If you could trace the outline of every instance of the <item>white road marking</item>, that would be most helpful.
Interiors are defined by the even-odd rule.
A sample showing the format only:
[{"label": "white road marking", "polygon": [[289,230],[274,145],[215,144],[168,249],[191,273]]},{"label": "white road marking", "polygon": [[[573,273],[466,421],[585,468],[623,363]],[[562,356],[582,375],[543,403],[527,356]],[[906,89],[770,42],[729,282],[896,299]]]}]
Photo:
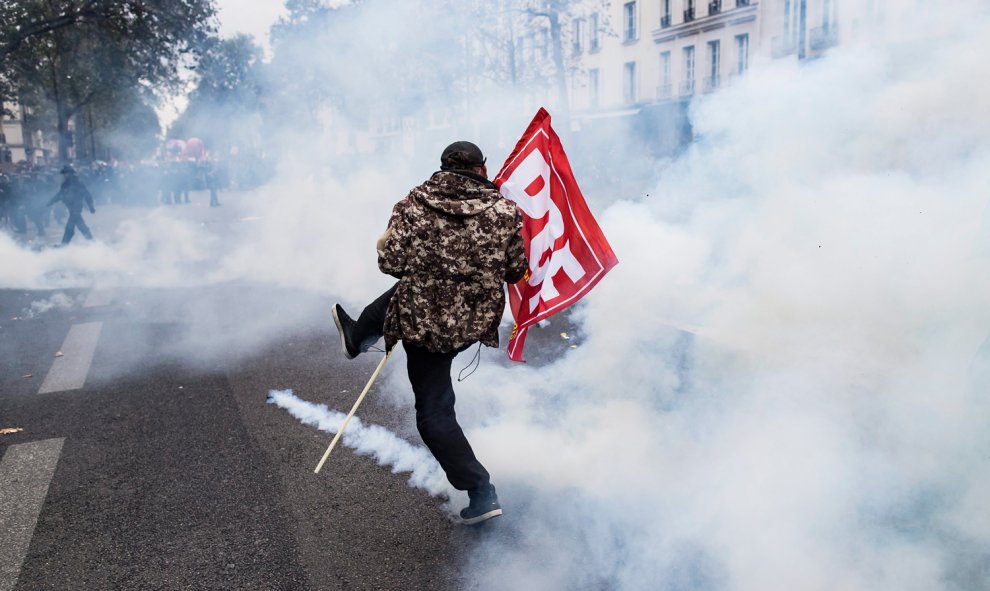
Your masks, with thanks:
[{"label": "white road marking", "polygon": [[92,322],[72,326],[61,348],[62,356],[56,357],[40,389],[39,394],[79,389],[83,387],[91,365],[102,326],[102,322]]},{"label": "white road marking", "polygon": [[16,584],[63,446],[64,438],[59,438],[9,446],[0,463],[0,537],[0,591],[10,591]]},{"label": "white road marking", "polygon": [[91,289],[84,303],[83,307],[86,308],[106,306],[112,302],[111,293],[109,290],[97,289]]}]

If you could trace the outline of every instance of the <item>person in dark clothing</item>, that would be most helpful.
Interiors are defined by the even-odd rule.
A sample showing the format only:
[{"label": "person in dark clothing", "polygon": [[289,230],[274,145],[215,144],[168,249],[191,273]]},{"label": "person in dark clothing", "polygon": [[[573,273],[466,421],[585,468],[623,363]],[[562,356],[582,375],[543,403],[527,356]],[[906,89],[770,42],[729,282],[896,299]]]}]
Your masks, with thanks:
[{"label": "person in dark clothing", "polygon": [[77,227],[87,240],[92,240],[93,236],[82,218],[82,211],[85,203],[91,213],[96,214],[92,196],[83,183],[79,180],[71,166],[66,166],[60,171],[64,178],[60,190],[48,203],[49,207],[60,201],[65,205],[69,213],[62,241],[63,246],[69,244]]},{"label": "person in dark clothing", "polygon": [[47,196],[45,192],[42,192],[41,180],[38,174],[33,173],[22,177],[20,185],[24,194],[25,206],[25,211],[27,216],[35,226],[38,238],[43,238],[45,234],[45,229],[51,214],[50,209],[47,204]]},{"label": "person in dark clothing", "polygon": [[221,205],[218,198],[219,184],[219,177],[216,163],[211,160],[204,163],[203,182],[210,195],[210,207],[217,207]]},{"label": "person in dark clothing", "polygon": [[27,233],[27,224],[25,214],[24,205],[23,192],[18,181],[5,175],[0,175],[0,212],[5,219],[10,223],[16,233],[23,235]]},{"label": "person in dark clothing", "polygon": [[454,356],[476,343],[498,347],[498,329],[505,307],[504,284],[520,281],[528,268],[522,235],[522,217],[516,205],[503,197],[488,179],[484,156],[478,146],[464,141],[451,144],[441,155],[441,170],[395,205],[387,230],[378,243],[379,268],[400,280],[365,309],[355,321],[337,303],[332,310],[345,356],[352,359],[384,335],[387,351],[401,340],[407,356],[407,371],[415,397],[417,429],[454,488],[467,491],[471,503],[460,512],[463,524],[475,524],[503,514],[488,472],[478,460],[457,421],[454,410],[455,398],[450,371]]}]

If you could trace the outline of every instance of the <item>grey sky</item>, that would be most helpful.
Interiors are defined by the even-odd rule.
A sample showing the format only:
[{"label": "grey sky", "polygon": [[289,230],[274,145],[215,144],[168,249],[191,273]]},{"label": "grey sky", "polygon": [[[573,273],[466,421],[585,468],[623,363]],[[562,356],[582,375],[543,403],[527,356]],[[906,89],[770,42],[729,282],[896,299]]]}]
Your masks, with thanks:
[{"label": "grey sky", "polygon": [[220,27],[220,33],[225,37],[234,35],[238,33],[245,33],[253,35],[260,44],[267,47],[267,37],[269,28],[285,11],[284,2],[280,0],[217,0],[217,6],[219,11]]}]

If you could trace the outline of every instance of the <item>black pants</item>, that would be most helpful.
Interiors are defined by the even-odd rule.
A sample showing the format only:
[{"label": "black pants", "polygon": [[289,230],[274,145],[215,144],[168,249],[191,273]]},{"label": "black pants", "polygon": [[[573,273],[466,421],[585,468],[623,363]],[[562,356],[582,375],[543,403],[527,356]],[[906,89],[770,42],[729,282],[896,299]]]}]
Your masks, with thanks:
[{"label": "black pants", "polygon": [[454,408],[455,398],[451,377],[451,364],[458,351],[436,353],[405,342],[403,346],[407,356],[407,371],[415,396],[417,427],[423,440],[443,469],[450,483],[458,490],[477,490],[488,487],[490,479],[489,473],[477,459],[457,420]]},{"label": "black pants", "polygon": [[[460,351],[437,353],[405,342],[403,346],[407,356],[407,371],[415,397],[417,427],[422,439],[443,469],[448,479],[455,489],[472,491],[487,488],[490,480],[490,474],[477,459],[456,418],[455,409],[455,393],[452,386],[451,369],[452,361]],[[397,283],[363,310],[357,321],[354,334],[360,342],[372,339],[376,340],[383,335],[385,318],[389,303],[397,287]]]},{"label": "black pants", "polygon": [[389,303],[398,286],[398,281],[392,287],[381,295],[364,309],[356,320],[354,331],[354,337],[358,344],[377,341],[384,335],[384,329],[385,319]]},{"label": "black pants", "polygon": [[88,227],[83,220],[81,211],[72,211],[70,210],[63,237],[62,244],[68,244],[74,236],[75,228],[78,227],[81,233],[89,240],[93,239],[92,235]]}]

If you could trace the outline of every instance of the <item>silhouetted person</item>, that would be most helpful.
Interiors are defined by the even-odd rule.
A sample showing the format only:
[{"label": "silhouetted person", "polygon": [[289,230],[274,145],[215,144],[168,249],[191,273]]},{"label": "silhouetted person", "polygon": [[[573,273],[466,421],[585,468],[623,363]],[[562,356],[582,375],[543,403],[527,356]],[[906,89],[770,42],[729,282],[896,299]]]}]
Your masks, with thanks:
[{"label": "silhouetted person", "polygon": [[88,207],[91,213],[96,214],[92,196],[83,183],[79,180],[71,166],[66,166],[60,171],[64,179],[58,193],[48,202],[49,207],[60,201],[66,206],[69,214],[61,245],[67,245],[71,240],[77,227],[87,240],[92,240],[93,236],[82,218],[82,212],[84,204]]},{"label": "silhouetted person", "polygon": [[27,235],[26,196],[23,184],[19,177],[8,180],[8,217],[16,233],[25,236]]},{"label": "silhouetted person", "polygon": [[23,195],[24,206],[27,217],[35,226],[38,238],[44,237],[47,224],[51,214],[50,210],[47,204],[47,193],[42,191],[41,179],[37,173],[32,173],[21,177],[20,182],[20,189]]},{"label": "silhouetted person", "polygon": [[210,207],[215,207],[220,206],[218,195],[220,181],[216,163],[210,160],[206,165],[204,176],[204,183],[210,194]]}]

